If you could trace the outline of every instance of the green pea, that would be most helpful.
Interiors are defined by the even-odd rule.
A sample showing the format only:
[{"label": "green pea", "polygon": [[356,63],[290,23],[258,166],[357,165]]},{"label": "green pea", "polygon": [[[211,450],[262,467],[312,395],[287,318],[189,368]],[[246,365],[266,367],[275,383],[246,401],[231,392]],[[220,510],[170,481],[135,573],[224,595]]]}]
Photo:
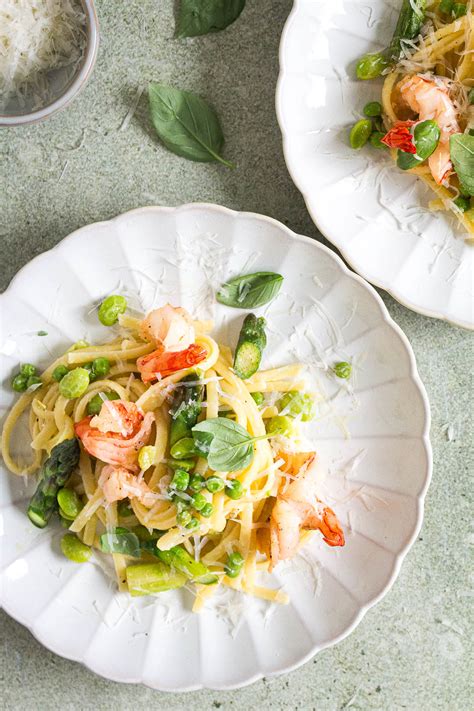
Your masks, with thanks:
[{"label": "green pea", "polygon": [[474,105],[474,87],[470,89],[470,90],[468,93],[468,100],[470,105]]},{"label": "green pea", "polygon": [[462,3],[454,3],[452,7],[451,14],[454,19],[457,19],[467,14],[467,5]]},{"label": "green pea", "polygon": [[464,196],[459,196],[459,197],[453,200],[454,204],[463,212],[465,212],[470,209],[470,199]]},{"label": "green pea", "polygon": [[37,367],[32,364],[26,363],[21,365],[20,370],[20,374],[24,375],[28,377],[36,375]]},{"label": "green pea", "polygon": [[62,396],[68,399],[73,399],[79,397],[85,393],[89,385],[90,380],[88,371],[82,367],[78,367],[68,372],[68,374],[63,377],[59,384],[59,391]]},{"label": "green pea", "polygon": [[223,479],[218,476],[211,476],[206,479],[205,484],[207,490],[211,493],[215,493],[221,491],[225,488],[225,483]]},{"label": "green pea", "polygon": [[66,487],[60,489],[57,495],[57,500],[60,508],[60,512],[66,519],[74,520],[83,508],[83,504],[79,496],[74,490]]},{"label": "green pea", "polygon": [[73,562],[78,563],[87,562],[90,558],[92,552],[91,548],[80,541],[75,534],[69,533],[64,536],[61,541],[61,550],[66,557]]},{"label": "green pea", "polygon": [[12,389],[17,392],[23,392],[27,390],[28,384],[27,386],[28,377],[20,373],[18,374],[12,379],[11,384]]},{"label": "green pea", "polygon": [[192,496],[191,505],[195,510],[200,511],[201,511],[204,506],[208,503],[207,500],[203,494],[198,492],[199,493],[196,493]]},{"label": "green pea", "polygon": [[206,481],[202,475],[195,474],[190,477],[189,486],[190,490],[196,493],[202,490],[206,486]]},{"label": "green pea", "polygon": [[358,79],[365,80],[370,80],[379,77],[387,66],[387,61],[381,52],[377,53],[372,53],[362,56],[358,61],[356,67],[356,75]]},{"label": "green pea", "polygon": [[186,523],[186,528],[190,530],[195,530],[200,527],[200,523],[198,519],[194,517],[193,516],[187,524]]},{"label": "green pea", "polygon": [[195,460],[191,459],[185,459],[177,460],[171,459],[167,461],[169,466],[173,469],[183,469],[189,472],[194,468],[195,464]]},{"label": "green pea", "polygon": [[363,111],[366,116],[374,118],[381,116],[382,111],[382,107],[379,101],[373,101],[368,103],[364,107]]},{"label": "green pea", "polygon": [[293,418],[301,416],[302,421],[308,421],[314,418],[316,413],[314,399],[309,393],[301,393],[297,391],[289,391],[283,395],[281,399],[278,401],[277,406],[281,412],[283,411],[285,415]]},{"label": "green pea", "polygon": [[184,527],[188,525],[192,518],[192,516],[189,510],[184,509],[184,510],[178,512],[176,516],[176,520],[178,525]]},{"label": "green pea", "polygon": [[367,142],[372,132],[372,122],[368,119],[361,119],[351,129],[349,138],[351,147],[357,150],[361,149]]},{"label": "green pea", "polygon": [[441,0],[438,7],[439,11],[445,14],[450,14],[452,10],[454,4],[454,0]]},{"label": "green pea", "polygon": [[55,381],[60,382],[65,375],[69,372],[69,370],[65,365],[61,364],[57,366],[56,366],[54,370],[53,369],[52,377]]},{"label": "green pea", "polygon": [[108,374],[110,370],[110,362],[108,358],[100,357],[93,360],[92,365],[92,369],[96,376],[100,376],[102,377]]},{"label": "green pea", "polygon": [[87,411],[88,415],[98,415],[100,412],[105,398],[108,400],[115,400],[119,399],[119,395],[114,391],[109,392],[97,393],[89,402],[87,406]]},{"label": "green pea", "polygon": [[227,561],[225,567],[225,572],[228,577],[235,578],[239,575],[243,565],[244,561],[243,557],[240,553],[236,551],[228,556]]},{"label": "green pea", "polygon": [[251,393],[251,396],[257,405],[257,406],[261,406],[264,402],[265,398],[264,394],[260,392],[253,392],[255,393]]},{"label": "green pea", "polygon": [[189,485],[189,481],[190,477],[188,472],[184,470],[180,469],[176,469],[173,477],[170,484],[171,488],[181,491],[185,491]]},{"label": "green pea", "polygon": [[213,511],[213,505],[209,502],[208,502],[201,508],[200,513],[202,517],[208,518],[212,515]]},{"label": "green pea", "polygon": [[385,134],[383,132],[379,131],[375,131],[370,135],[369,140],[370,144],[374,147],[378,149],[382,149],[386,147],[384,143],[382,143],[382,139],[383,139]]},{"label": "green pea", "polygon": [[195,447],[194,439],[191,437],[186,437],[179,440],[171,447],[170,452],[172,458],[177,459],[189,459],[189,458],[197,455]]},{"label": "green pea", "polygon": [[134,513],[132,508],[131,508],[129,499],[124,499],[119,501],[117,505],[117,512],[119,517],[124,518],[130,517]]},{"label": "green pea", "polygon": [[89,377],[91,383],[95,380],[95,374],[93,370],[93,367],[92,362],[88,362],[83,364],[80,366],[89,373]]},{"label": "green pea", "polygon": [[29,375],[27,382],[27,386],[28,388],[32,386],[33,385],[42,384],[42,382],[41,378],[35,375],[31,375],[30,377]]},{"label": "green pea", "polygon": [[284,436],[289,437],[295,433],[295,428],[294,421],[289,417],[281,415],[270,418],[266,425],[267,434],[271,435],[280,435]]},{"label": "green pea", "polygon": [[352,368],[351,364],[347,362],[340,362],[334,365],[333,370],[336,376],[340,378],[347,379],[351,376]]},{"label": "green pea", "polygon": [[105,299],[99,307],[98,316],[101,323],[105,326],[111,326],[117,323],[119,315],[124,313],[127,307],[127,302],[124,296],[118,295],[111,295]]},{"label": "green pea", "polygon": [[226,495],[230,498],[234,500],[238,499],[242,497],[244,491],[243,486],[238,479],[228,480],[225,490]]}]

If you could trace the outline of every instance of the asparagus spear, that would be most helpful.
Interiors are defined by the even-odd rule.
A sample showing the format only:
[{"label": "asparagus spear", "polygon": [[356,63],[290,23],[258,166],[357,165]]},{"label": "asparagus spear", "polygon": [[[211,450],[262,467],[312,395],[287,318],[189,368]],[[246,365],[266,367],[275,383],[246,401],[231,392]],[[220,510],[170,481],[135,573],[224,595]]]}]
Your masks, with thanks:
[{"label": "asparagus spear", "polygon": [[127,583],[129,591],[132,596],[139,596],[162,592],[172,589],[181,587],[185,584],[187,580],[186,576],[181,573],[172,570],[162,563],[156,563],[135,565],[127,567],[126,572]]},{"label": "asparagus spear", "polygon": [[263,317],[258,318],[253,314],[249,314],[244,320],[237,344],[233,365],[235,373],[242,379],[246,379],[252,376],[259,368],[263,351],[266,345],[266,335],[264,329],[266,323]]},{"label": "asparagus spear", "polygon": [[156,547],[156,542],[150,541],[146,543],[142,543],[142,548],[160,559],[164,563],[174,569],[182,573],[196,583],[203,584],[213,584],[217,582],[218,576],[214,574],[201,562],[196,560],[181,546],[176,546],[164,552]]},{"label": "asparagus spear", "polygon": [[27,514],[32,523],[39,528],[44,528],[49,521],[57,505],[57,493],[67,482],[73,470],[78,464],[80,453],[79,443],[76,438],[65,440],[53,448],[49,457],[44,463],[40,471],[38,486],[30,501]]},{"label": "asparagus spear", "polygon": [[[174,398],[171,412],[172,416],[170,428],[170,448],[182,438],[191,437],[191,428],[196,424],[201,411],[201,405],[204,387],[200,384],[187,386],[179,387]],[[181,383],[197,382],[198,377],[194,372],[182,379]]]}]

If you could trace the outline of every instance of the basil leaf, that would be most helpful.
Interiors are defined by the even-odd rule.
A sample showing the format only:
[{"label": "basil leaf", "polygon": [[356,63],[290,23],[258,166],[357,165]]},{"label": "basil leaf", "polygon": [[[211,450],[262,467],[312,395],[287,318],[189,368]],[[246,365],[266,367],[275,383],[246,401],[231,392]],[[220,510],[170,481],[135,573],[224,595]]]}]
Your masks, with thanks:
[{"label": "basil leaf", "polygon": [[440,130],[438,124],[433,120],[427,120],[417,124],[414,129],[413,134],[413,139],[416,149],[416,154],[412,154],[399,150],[397,157],[397,166],[403,170],[408,170],[420,164],[430,156],[437,147],[440,139]]},{"label": "basil leaf", "polygon": [[240,276],[231,279],[222,285],[216,296],[218,302],[225,305],[236,308],[253,308],[265,305],[273,300],[279,292],[283,282],[283,277],[279,274],[271,272],[259,272],[251,274]]},{"label": "basil leaf", "polygon": [[220,154],[224,143],[224,138],[217,115],[211,107],[197,95],[152,82],[149,87],[149,99],[152,122],[160,139],[168,149],[176,154],[193,161],[204,162],[218,161],[230,168],[235,168],[233,164],[223,159]]},{"label": "basil leaf", "polygon": [[204,436],[212,437],[207,457],[209,466],[216,471],[236,471],[245,467],[252,461],[254,455],[253,442],[261,437],[253,437],[240,425],[234,421],[223,418],[214,418],[201,422],[192,429],[193,436],[197,441]]},{"label": "basil leaf", "polygon": [[450,137],[450,156],[455,170],[459,179],[462,191],[467,195],[474,196],[474,136],[466,134],[455,134]]},{"label": "basil leaf", "polygon": [[399,60],[401,51],[403,47],[403,41],[415,39],[419,34],[425,19],[426,5],[426,0],[403,0],[402,5],[397,23],[391,43],[388,49],[388,53],[391,61],[395,62]]},{"label": "basil leaf", "polygon": [[231,24],[238,18],[245,6],[245,0],[181,0],[180,4],[180,8],[177,20],[176,37],[193,37],[223,30]]},{"label": "basil leaf", "polygon": [[100,536],[100,548],[103,552],[110,553],[114,553],[126,555],[137,558],[140,558],[141,554],[140,549],[140,542],[137,536],[126,528],[118,527],[112,532],[108,532]]}]

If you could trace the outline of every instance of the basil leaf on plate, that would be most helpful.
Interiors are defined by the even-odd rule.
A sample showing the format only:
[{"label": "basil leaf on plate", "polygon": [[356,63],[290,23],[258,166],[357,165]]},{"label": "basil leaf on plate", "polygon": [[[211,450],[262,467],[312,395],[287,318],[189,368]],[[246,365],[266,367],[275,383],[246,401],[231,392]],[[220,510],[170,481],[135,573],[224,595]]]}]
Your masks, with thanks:
[{"label": "basil leaf on plate", "polygon": [[455,134],[450,137],[450,156],[461,185],[462,191],[470,196],[474,196],[474,136],[467,134]]},{"label": "basil leaf on plate", "polygon": [[192,433],[198,448],[200,442],[205,441],[208,448],[207,460],[210,467],[215,471],[236,471],[244,468],[250,464],[254,455],[253,442],[262,439],[267,439],[267,434],[260,437],[252,437],[240,424],[225,418],[213,418],[202,422],[192,428]]},{"label": "basil leaf on plate", "polygon": [[152,82],[149,87],[149,99],[152,122],[160,139],[168,149],[176,154],[191,160],[201,162],[208,162],[217,161],[231,168],[236,167],[220,155],[224,142],[224,138],[218,118],[213,109],[201,98],[195,94]]},{"label": "basil leaf on plate", "polygon": [[100,535],[100,548],[103,552],[110,553],[114,553],[126,555],[137,558],[140,558],[141,554],[140,547],[140,541],[136,534],[123,527],[116,527],[113,531]]},{"label": "basil leaf on plate", "polygon": [[283,282],[283,277],[279,274],[271,272],[259,272],[251,274],[240,276],[231,279],[222,285],[216,296],[218,302],[225,305],[236,308],[253,308],[265,305],[273,300],[279,292]]},{"label": "basil leaf on plate", "polygon": [[193,37],[223,30],[231,24],[238,18],[245,6],[245,0],[181,0],[177,19],[176,34],[177,37]]},{"label": "basil leaf on plate", "polygon": [[434,152],[438,145],[440,138],[440,130],[438,124],[432,120],[426,120],[416,125],[413,134],[413,139],[416,149],[416,154],[412,154],[399,150],[397,158],[397,166],[403,170],[408,170],[420,164],[430,156]]}]

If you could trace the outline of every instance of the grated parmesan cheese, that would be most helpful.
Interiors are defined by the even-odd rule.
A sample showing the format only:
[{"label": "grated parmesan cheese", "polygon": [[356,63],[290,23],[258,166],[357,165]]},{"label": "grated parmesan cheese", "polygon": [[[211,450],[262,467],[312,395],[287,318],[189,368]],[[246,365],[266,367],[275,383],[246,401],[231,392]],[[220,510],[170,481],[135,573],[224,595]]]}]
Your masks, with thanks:
[{"label": "grated parmesan cheese", "polygon": [[31,86],[38,100],[47,96],[50,87],[46,73],[52,70],[68,66],[76,66],[81,59],[85,42],[85,17],[81,4],[78,0],[2,0],[0,4],[0,96],[3,102],[13,96],[20,97],[25,94],[27,87]]}]

